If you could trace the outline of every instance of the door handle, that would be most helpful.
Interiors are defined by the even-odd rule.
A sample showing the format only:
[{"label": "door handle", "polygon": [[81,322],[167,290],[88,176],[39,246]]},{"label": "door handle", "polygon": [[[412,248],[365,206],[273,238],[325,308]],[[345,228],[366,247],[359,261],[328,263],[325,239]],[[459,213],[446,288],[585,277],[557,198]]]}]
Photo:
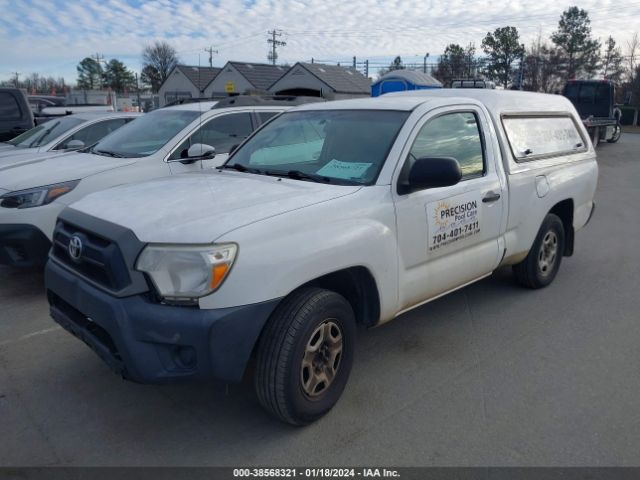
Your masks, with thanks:
[{"label": "door handle", "polygon": [[483,203],[487,203],[494,202],[500,199],[501,197],[500,193],[495,193],[497,192],[490,191],[483,197],[482,201]]}]

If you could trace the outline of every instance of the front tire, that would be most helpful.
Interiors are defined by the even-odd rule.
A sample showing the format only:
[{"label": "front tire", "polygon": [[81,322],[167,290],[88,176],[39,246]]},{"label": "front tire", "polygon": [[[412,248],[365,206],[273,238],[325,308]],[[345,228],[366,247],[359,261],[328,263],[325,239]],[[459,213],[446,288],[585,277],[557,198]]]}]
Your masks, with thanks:
[{"label": "front tire", "polygon": [[521,262],[513,266],[513,270],[516,281],[521,285],[529,288],[536,289],[545,287],[553,281],[560,267],[565,245],[565,235],[563,223],[559,217],[554,214],[548,214],[544,220],[533,244],[526,258]]},{"label": "front tire", "polygon": [[283,421],[295,425],[306,425],[325,415],[338,401],[346,385],[352,364],[356,330],[354,313],[348,301],[337,293],[319,288],[306,288],[294,292],[284,299],[276,309],[266,326],[258,346],[255,388],[260,403],[269,413]]}]

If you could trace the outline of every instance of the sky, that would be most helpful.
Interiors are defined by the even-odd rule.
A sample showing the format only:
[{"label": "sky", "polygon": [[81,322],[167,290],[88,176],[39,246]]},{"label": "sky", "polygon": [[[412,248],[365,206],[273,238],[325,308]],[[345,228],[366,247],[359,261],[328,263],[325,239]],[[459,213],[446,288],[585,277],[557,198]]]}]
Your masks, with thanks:
[{"label": "sky", "polygon": [[388,63],[398,54],[407,62],[422,63],[425,53],[430,53],[430,62],[434,61],[449,43],[468,44],[473,41],[477,48],[488,31],[508,24],[517,27],[524,43],[528,45],[540,34],[547,39],[555,29],[562,11],[574,4],[590,13],[593,35],[603,41],[610,34],[625,49],[626,43],[640,27],[640,0],[524,0],[504,1],[468,0],[155,0],[0,0],[0,80],[11,79],[16,71],[23,76],[36,72],[48,76],[63,76],[67,82],[75,82],[77,63],[86,56],[103,55],[105,59],[118,58],[134,71],[141,71],[141,49],[155,40],[165,40],[175,47],[182,63],[208,65],[208,54],[203,50],[211,46],[219,52],[213,56],[214,66],[221,66],[229,60],[267,63],[267,31],[274,29],[281,30],[286,45],[278,50],[280,64],[314,60],[319,62],[351,64],[353,55],[361,62],[368,58],[372,64],[370,75],[375,72],[374,64]]}]

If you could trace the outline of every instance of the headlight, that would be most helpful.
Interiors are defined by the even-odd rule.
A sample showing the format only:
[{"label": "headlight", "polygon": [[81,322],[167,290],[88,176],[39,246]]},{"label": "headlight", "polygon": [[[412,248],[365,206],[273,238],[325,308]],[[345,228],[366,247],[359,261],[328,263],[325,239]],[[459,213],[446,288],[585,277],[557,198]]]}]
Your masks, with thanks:
[{"label": "headlight", "polygon": [[74,189],[81,180],[76,180],[57,184],[38,187],[19,191],[9,192],[0,197],[0,207],[9,208],[16,208],[20,209],[40,206],[48,204],[58,198]]},{"label": "headlight", "polygon": [[138,259],[136,267],[139,271],[147,273],[151,279],[159,294],[166,299],[178,301],[187,301],[207,295],[218,289],[227,276],[234,262],[238,248],[236,244],[231,244],[182,246],[176,245],[150,245],[145,248]]}]

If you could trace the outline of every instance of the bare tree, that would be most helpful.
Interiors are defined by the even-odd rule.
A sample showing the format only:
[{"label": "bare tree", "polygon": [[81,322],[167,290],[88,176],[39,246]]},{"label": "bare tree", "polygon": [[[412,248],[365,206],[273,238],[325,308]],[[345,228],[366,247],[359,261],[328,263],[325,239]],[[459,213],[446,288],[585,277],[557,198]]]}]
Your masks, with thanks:
[{"label": "bare tree", "polygon": [[635,78],[635,74],[637,65],[637,57],[640,52],[640,40],[638,36],[638,32],[635,32],[631,40],[627,41],[627,50],[626,61],[628,69],[629,83],[633,84]]},{"label": "bare tree", "polygon": [[173,68],[179,63],[179,59],[177,55],[177,51],[169,44],[163,41],[156,41],[153,45],[149,45],[145,47],[142,53],[143,64],[142,73],[142,82],[150,85],[152,92],[157,92],[162,84],[166,79]]}]

